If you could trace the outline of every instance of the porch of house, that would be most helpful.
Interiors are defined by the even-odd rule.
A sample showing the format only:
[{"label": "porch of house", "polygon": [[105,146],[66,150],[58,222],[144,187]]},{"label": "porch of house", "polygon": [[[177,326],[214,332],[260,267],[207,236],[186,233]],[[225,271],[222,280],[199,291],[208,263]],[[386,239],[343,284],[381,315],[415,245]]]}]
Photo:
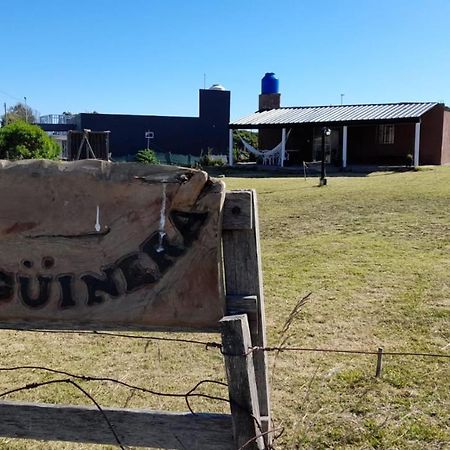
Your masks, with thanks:
[{"label": "porch of house", "polygon": [[[324,148],[325,160],[329,171],[333,168],[340,170],[358,171],[364,168],[379,170],[384,167],[396,168],[408,166],[419,166],[420,130],[420,122],[380,123],[341,125],[343,124],[328,126],[331,131],[330,135],[324,137]],[[272,149],[281,144],[280,151],[268,158],[260,158],[261,164],[269,170],[273,167],[297,170],[303,170],[305,164],[310,167],[322,160],[322,130],[325,124],[304,124],[281,128],[259,128],[259,149]],[[232,130],[230,130],[230,147],[232,144]]]}]

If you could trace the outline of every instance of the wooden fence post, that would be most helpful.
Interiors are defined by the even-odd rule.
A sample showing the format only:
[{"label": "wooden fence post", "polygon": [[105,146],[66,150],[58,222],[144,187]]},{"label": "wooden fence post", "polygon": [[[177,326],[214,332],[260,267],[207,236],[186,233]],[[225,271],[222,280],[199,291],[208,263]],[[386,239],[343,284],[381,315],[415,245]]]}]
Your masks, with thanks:
[{"label": "wooden fence post", "polygon": [[[256,297],[256,315],[249,314],[252,346],[267,347],[263,284],[259,235],[259,221],[256,194],[253,190],[227,192],[224,205],[223,230],[222,234],[226,295],[230,298],[242,297],[247,298],[250,304]],[[265,433],[270,429],[270,403],[267,356],[265,351],[255,351],[253,356],[262,428]],[[236,301],[228,303],[228,314],[236,314],[240,312],[235,309]],[[242,303],[241,313],[249,313],[248,308],[244,308]],[[266,437],[270,443],[271,438],[270,434]]]},{"label": "wooden fence post", "polygon": [[253,353],[249,350],[251,346],[251,340],[247,317],[245,314],[226,316],[221,321],[222,344],[228,383],[235,444],[237,449],[244,447],[249,450],[264,449],[264,440],[261,436],[257,438],[262,432],[260,421],[259,406],[253,361]]},{"label": "wooden fence post", "polygon": [[381,376],[382,368],[382,362],[383,352],[383,348],[378,348],[377,362],[376,371],[376,375],[375,375],[377,378]]}]

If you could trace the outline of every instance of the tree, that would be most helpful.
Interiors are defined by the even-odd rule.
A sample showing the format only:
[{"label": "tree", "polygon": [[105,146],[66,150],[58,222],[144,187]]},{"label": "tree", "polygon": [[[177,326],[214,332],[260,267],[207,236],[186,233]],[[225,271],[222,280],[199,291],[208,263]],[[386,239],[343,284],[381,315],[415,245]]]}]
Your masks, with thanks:
[{"label": "tree", "polygon": [[244,130],[233,130],[233,138],[235,143],[236,144],[234,145],[240,149],[244,149],[244,147],[240,139],[241,138],[245,140],[247,142],[254,147],[258,147],[258,133],[254,131]]},{"label": "tree", "polygon": [[135,157],[135,160],[140,163],[147,164],[159,164],[159,161],[154,151],[150,149],[144,149],[138,151]]},{"label": "tree", "polygon": [[19,120],[0,128],[0,159],[9,159],[13,160],[26,159],[56,159],[60,153],[60,148],[57,143],[48,136],[40,127]]},{"label": "tree", "polygon": [[255,155],[248,152],[245,148],[240,138],[244,139],[248,143],[252,146],[256,148],[258,145],[258,133],[253,131],[245,130],[233,130],[234,152],[234,159],[237,161],[255,161]]},{"label": "tree", "polygon": [[36,122],[36,119],[31,108],[20,102],[15,105],[11,107],[7,110],[6,119],[4,114],[2,117],[2,124],[5,125],[12,123],[19,120],[25,121],[29,123],[33,123]]}]

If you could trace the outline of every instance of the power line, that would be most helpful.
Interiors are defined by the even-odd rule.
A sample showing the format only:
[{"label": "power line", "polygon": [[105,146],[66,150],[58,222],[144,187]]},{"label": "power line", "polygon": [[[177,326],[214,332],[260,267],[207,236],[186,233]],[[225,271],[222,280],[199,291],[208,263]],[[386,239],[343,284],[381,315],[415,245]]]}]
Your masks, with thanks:
[{"label": "power line", "polygon": [[11,98],[20,102],[22,102],[22,99],[19,98],[13,95],[6,92],[7,91],[0,90],[0,94],[1,93]]},{"label": "power line", "polygon": [[23,104],[35,113],[38,112],[38,111],[29,104],[28,105],[27,100],[25,100],[25,104],[23,100],[28,98],[26,97],[19,98],[7,92],[0,89],[0,93],[1,93],[12,99],[16,100],[19,103]]}]

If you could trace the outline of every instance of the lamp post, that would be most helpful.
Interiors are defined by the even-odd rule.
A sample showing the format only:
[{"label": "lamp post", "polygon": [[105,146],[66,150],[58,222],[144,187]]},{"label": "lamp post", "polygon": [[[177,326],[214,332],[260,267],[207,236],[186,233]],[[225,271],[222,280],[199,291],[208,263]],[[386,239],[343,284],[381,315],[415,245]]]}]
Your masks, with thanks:
[{"label": "lamp post", "polygon": [[24,97],[25,107],[25,113],[26,121],[28,124],[28,116],[27,101],[27,97]]},{"label": "lamp post", "polygon": [[327,181],[325,171],[325,138],[331,135],[331,130],[327,127],[323,127],[322,130],[322,139],[321,160],[321,173],[319,186],[323,186],[327,184]]}]

